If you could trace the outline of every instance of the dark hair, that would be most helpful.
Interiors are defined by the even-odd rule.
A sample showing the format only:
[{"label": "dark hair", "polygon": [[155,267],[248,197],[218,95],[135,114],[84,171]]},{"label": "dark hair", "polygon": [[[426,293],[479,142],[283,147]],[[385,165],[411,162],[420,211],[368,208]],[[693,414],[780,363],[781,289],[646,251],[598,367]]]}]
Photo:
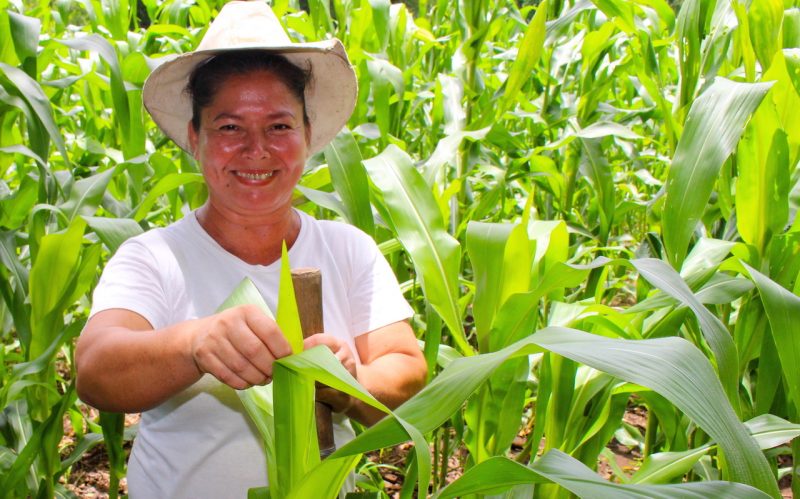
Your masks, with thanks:
[{"label": "dark hair", "polygon": [[309,124],[305,103],[305,90],[310,81],[310,71],[302,69],[289,61],[286,57],[262,50],[241,50],[219,54],[198,65],[191,74],[185,91],[189,94],[192,102],[192,125],[195,130],[199,130],[201,110],[211,104],[218,91],[228,78],[237,75],[244,75],[259,71],[268,71],[281,80],[298,100],[302,105],[304,124]]}]

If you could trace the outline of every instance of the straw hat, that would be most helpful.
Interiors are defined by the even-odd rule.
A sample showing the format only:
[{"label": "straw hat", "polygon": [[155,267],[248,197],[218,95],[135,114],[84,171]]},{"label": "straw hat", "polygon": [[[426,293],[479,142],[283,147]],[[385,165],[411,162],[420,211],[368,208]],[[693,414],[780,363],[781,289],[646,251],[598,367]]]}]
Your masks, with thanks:
[{"label": "straw hat", "polygon": [[210,26],[196,50],[176,57],[162,64],[150,74],[143,88],[143,104],[162,131],[183,149],[190,152],[187,127],[192,115],[191,99],[185,90],[190,75],[197,65],[218,54],[232,51],[252,49],[267,50],[283,56],[299,67],[310,71],[311,77],[305,91],[306,112],[311,125],[310,154],[320,151],[335,137],[348,120],[354,108],[357,92],[357,80],[342,43],[336,39],[307,43],[293,43],[268,5],[262,0],[249,1],[232,1],[224,5]]}]

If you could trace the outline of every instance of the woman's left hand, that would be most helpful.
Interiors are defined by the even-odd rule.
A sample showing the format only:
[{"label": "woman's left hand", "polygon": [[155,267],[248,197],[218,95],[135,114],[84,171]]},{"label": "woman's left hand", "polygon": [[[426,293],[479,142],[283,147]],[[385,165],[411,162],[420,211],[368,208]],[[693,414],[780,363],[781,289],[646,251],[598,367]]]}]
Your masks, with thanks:
[{"label": "woman's left hand", "polygon": [[[357,379],[359,383],[377,399],[388,407],[394,409],[414,395],[424,386],[427,374],[427,365],[413,331],[407,321],[399,321],[355,337],[355,354],[346,342],[328,334],[317,334],[304,340],[305,349],[320,345],[327,345],[348,371]],[[347,416],[369,426],[381,419],[385,415],[382,411],[354,398],[327,387],[317,388],[317,400],[326,403],[338,412],[345,412]]]},{"label": "woman's left hand", "polygon": [[[354,355],[348,344],[342,340],[332,335],[321,333],[316,334],[304,339],[304,349],[309,349],[316,346],[321,345],[327,346],[350,374],[357,379],[357,363]],[[353,405],[353,399],[349,395],[324,385],[318,384],[316,392],[316,401],[325,403],[330,406],[334,412],[345,412]]]}]

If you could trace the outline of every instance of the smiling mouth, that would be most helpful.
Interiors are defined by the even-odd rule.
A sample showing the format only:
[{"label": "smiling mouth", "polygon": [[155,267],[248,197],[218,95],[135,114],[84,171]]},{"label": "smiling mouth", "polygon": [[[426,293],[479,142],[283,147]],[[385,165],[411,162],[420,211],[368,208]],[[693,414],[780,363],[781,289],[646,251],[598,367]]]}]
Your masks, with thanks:
[{"label": "smiling mouth", "polygon": [[273,171],[261,173],[257,173],[245,172],[236,171],[235,174],[240,177],[250,180],[265,180],[272,177],[274,172]]}]

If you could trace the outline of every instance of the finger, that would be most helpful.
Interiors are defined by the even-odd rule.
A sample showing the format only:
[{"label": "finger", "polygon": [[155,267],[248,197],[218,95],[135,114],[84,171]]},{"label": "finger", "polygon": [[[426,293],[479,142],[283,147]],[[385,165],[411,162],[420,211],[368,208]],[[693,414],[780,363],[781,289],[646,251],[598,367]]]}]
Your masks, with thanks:
[{"label": "finger", "polygon": [[231,333],[232,346],[241,359],[231,354],[231,362],[236,362],[236,365],[231,367],[241,369],[243,373],[249,371],[248,366],[251,366],[264,379],[272,374],[273,364],[275,357],[268,347],[248,327]]},{"label": "finger", "polygon": [[331,351],[335,353],[339,349],[339,345],[337,339],[331,335],[322,333],[318,333],[308,337],[304,339],[304,349],[309,349],[320,345],[327,346]]},{"label": "finger", "polygon": [[225,366],[237,376],[246,382],[250,385],[257,385],[264,384],[272,372],[272,366],[271,361],[265,361],[261,362],[267,367],[257,365],[231,345],[232,346],[221,353],[221,359]]},{"label": "finger", "polygon": [[328,347],[334,354],[337,359],[353,377],[356,377],[356,360],[348,343],[330,334],[319,333],[311,336],[304,340],[304,348],[308,349],[318,345],[323,345]]},{"label": "finger", "polygon": [[198,351],[198,357],[202,364],[201,369],[210,372],[218,377],[229,378],[228,371],[234,374],[233,383],[242,380],[249,385],[263,384],[271,373],[271,362],[264,362],[266,367],[260,367],[254,364],[249,358],[268,355],[267,349],[249,332],[243,333],[240,328],[233,328],[226,337],[213,339]]},{"label": "finger", "polygon": [[253,386],[229,368],[217,357],[206,358],[205,372],[209,373],[222,383],[227,385],[237,390],[242,390]]},{"label": "finger", "polygon": [[274,359],[285,357],[293,353],[289,343],[280,330],[274,320],[271,319],[259,309],[255,308],[253,309],[248,309],[245,318],[248,327],[270,351]]}]

